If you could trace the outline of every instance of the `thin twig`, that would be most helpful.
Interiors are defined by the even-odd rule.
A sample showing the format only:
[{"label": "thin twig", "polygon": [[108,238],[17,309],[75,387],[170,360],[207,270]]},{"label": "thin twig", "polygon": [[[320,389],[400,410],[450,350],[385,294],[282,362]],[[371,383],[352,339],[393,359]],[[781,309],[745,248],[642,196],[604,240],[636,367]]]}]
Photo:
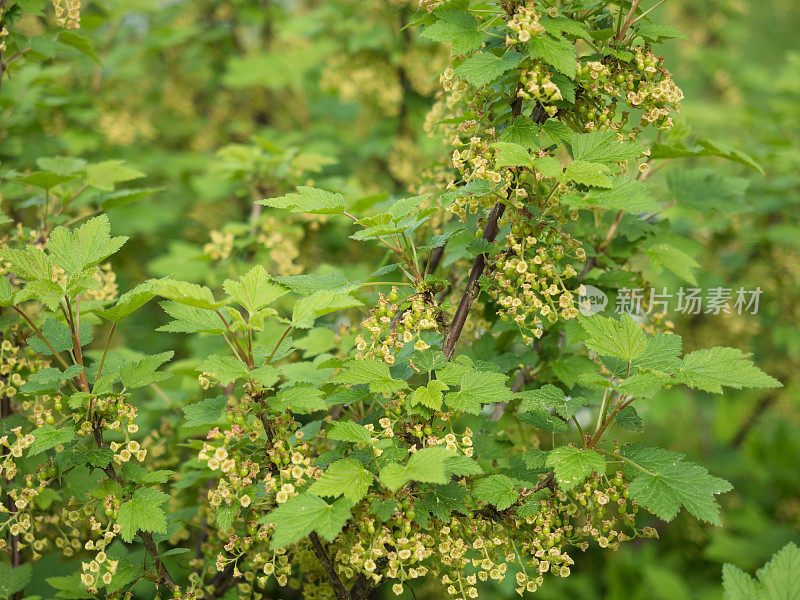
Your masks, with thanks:
[{"label": "thin twig", "polygon": [[338,600],[351,600],[351,596],[342,583],[316,532],[312,532],[309,536],[315,554],[325,570],[327,574],[330,583]]}]

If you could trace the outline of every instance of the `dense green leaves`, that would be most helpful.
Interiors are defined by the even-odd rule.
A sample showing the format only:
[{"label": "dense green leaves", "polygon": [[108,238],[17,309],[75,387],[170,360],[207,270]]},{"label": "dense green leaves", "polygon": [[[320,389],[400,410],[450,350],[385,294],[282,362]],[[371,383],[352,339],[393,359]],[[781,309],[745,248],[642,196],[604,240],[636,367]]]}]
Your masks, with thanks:
[{"label": "dense green leaves", "polygon": [[713,496],[729,491],[732,487],[727,481],[710,475],[704,467],[684,461],[682,455],[661,449],[647,448],[640,444],[624,448],[624,455],[636,465],[635,478],[630,486],[631,497],[663,520],[670,521],[676,516],[681,507],[697,518],[715,525],[722,525],[717,502]]},{"label": "dense green leaves", "polygon": [[343,195],[316,188],[305,186],[299,186],[296,191],[280,197],[260,200],[258,204],[283,209],[298,213],[329,214],[340,214],[344,212]]},{"label": "dense green leaves", "polygon": [[127,237],[111,237],[110,233],[111,227],[107,215],[101,215],[90,220],[72,232],[63,227],[58,227],[51,233],[48,251],[54,263],[63,268],[69,275],[96,265],[109,256],[117,252],[127,240]]},{"label": "dense green leaves", "polygon": [[596,352],[601,355],[613,357],[628,361],[632,361],[640,357],[646,349],[646,337],[639,325],[628,314],[623,314],[618,320],[600,315],[596,315],[592,317],[580,317],[580,323],[590,338],[585,343],[587,348]]},{"label": "dense green leaves", "polygon": [[685,356],[678,371],[677,378],[690,387],[716,393],[722,393],[722,386],[738,389],[747,388],[772,388],[781,386],[780,382],[760,370],[749,360],[747,355],[737,349],[717,347],[711,349],[695,351]]},{"label": "dense green leaves", "polygon": [[131,542],[139,530],[148,532],[161,533],[166,532],[166,517],[161,506],[169,499],[169,495],[152,488],[138,488],[133,493],[131,499],[121,504],[118,511],[117,522],[121,526],[120,535],[124,541]]},{"label": "dense green leaves", "polygon": [[295,496],[260,519],[260,523],[275,523],[275,531],[269,544],[272,549],[282,548],[297,541],[315,531],[328,541],[333,541],[342,529],[351,515],[351,502],[343,497],[331,505],[318,497],[305,492]]},{"label": "dense green leaves", "polygon": [[722,600],[800,600],[800,550],[794,543],[788,543],[770,559],[770,561],[757,571],[755,579],[732,564],[725,564],[722,571],[724,592]]},{"label": "dense green leaves", "polygon": [[441,447],[430,447],[419,450],[412,454],[406,465],[391,463],[380,471],[380,481],[391,491],[395,491],[412,481],[442,484],[448,483],[448,476],[446,466],[446,460],[454,455],[454,452]]},{"label": "dense green leaves", "polygon": [[521,53],[510,51],[499,57],[491,53],[487,52],[477,53],[468,58],[463,62],[454,70],[456,75],[464,78],[477,88],[490,83],[511,69],[515,68],[522,58]]},{"label": "dense green leaves", "polygon": [[365,496],[374,477],[359,462],[351,458],[347,458],[332,463],[323,474],[309,489],[310,493],[320,496],[343,496],[355,504]]},{"label": "dense green leaves", "polygon": [[371,391],[375,393],[393,393],[409,386],[404,380],[392,378],[388,367],[384,362],[372,359],[355,359],[348,362],[341,373],[332,378],[333,382],[353,385],[368,384]]},{"label": "dense green leaves", "polygon": [[547,455],[546,465],[553,469],[557,481],[560,487],[565,490],[569,490],[581,483],[594,472],[605,473],[605,460],[599,453],[587,448],[581,449],[568,445],[555,448]]},{"label": "dense green leaves", "polygon": [[477,499],[492,505],[499,510],[504,510],[511,506],[519,497],[519,493],[517,490],[518,485],[516,481],[504,475],[496,474],[479,480],[476,484],[473,490],[473,496]]}]

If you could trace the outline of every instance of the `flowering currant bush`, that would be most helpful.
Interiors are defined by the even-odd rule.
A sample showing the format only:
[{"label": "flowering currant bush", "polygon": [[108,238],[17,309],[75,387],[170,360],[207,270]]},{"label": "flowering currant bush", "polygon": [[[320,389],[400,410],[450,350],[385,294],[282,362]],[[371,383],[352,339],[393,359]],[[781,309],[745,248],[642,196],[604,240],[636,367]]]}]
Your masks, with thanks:
[{"label": "flowering currant bush", "polygon": [[[47,579],[61,598],[131,597],[144,580],[176,598],[251,598],[277,587],[299,588],[303,598],[365,600],[383,586],[400,596],[425,579],[440,585],[443,598],[480,598],[483,582],[509,580],[520,595],[534,592],[551,577],[568,577],[590,544],[612,551],[629,540],[659,536],[644,512],[669,522],[682,510],[715,526],[722,523],[715,497],[732,486],[675,451],[649,446],[637,408],[678,385],[709,392],[780,385],[736,349],[719,347],[683,353],[681,338],[657,315],[581,315],[586,284],[607,291],[650,283],[635,257],[644,255],[691,282],[691,259],[674,245],[649,181],[663,159],[718,156],[759,168],[746,154],[701,140],[690,146],[669,142],[683,94],[657,52],[658,42],[681,34],[652,22],[637,2],[450,2],[422,1],[412,23],[422,38],[445,45],[451,53],[425,127],[447,147],[412,184],[413,196],[389,198],[364,212],[348,194],[309,185],[256,202],[273,220],[245,235],[262,244],[289,213],[298,225],[318,218],[317,227],[349,227],[349,244],[367,244],[371,274],[350,278],[348,269],[299,272],[299,236],[275,257],[273,273],[257,261],[213,287],[168,277],[146,280],[118,294],[114,257],[129,240],[114,234],[103,204],[141,192],[114,187],[141,175],[118,161],[95,163],[62,157],[39,160],[40,170],[14,176],[44,201],[14,206],[14,215],[36,205],[42,220],[36,228],[4,218],[0,255],[2,446],[1,594],[11,596],[25,589],[35,563],[54,551],[75,566],[71,574]],[[116,346],[136,311],[152,302],[161,305],[159,331],[170,333],[180,351],[184,335],[201,356],[185,359],[171,347],[155,354]],[[213,231],[203,252],[221,270],[231,254],[249,252],[232,231]],[[172,413],[149,431],[136,422],[148,391]],[[368,74],[336,82],[330,73],[326,83],[347,96],[375,83]],[[55,3],[59,25],[79,27],[78,2]],[[72,204],[88,196],[100,214],[71,216]],[[167,378],[181,379],[178,405],[161,389]]]}]

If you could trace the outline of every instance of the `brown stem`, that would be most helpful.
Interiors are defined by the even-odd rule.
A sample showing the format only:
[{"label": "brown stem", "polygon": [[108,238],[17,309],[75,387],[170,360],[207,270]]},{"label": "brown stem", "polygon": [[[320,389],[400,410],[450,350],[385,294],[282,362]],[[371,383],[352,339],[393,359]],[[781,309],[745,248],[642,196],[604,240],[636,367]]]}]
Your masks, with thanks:
[{"label": "brown stem", "polygon": [[622,410],[631,404],[636,398],[630,398],[626,400],[620,400],[611,412],[603,421],[600,427],[592,437],[586,447],[594,447],[601,441],[604,434],[616,415]]},{"label": "brown stem", "polygon": [[761,397],[751,414],[747,418],[740,426],[736,433],[731,440],[730,445],[733,448],[739,448],[743,443],[751,430],[758,420],[778,399],[778,394],[771,392]]},{"label": "brown stem", "polygon": [[113,323],[106,341],[101,359],[99,365],[97,374],[95,380],[96,383],[99,380],[103,370],[104,365],[109,348],[111,340],[115,332],[118,323]]},{"label": "brown stem", "polygon": [[245,353],[234,334],[231,330],[227,321],[219,310],[215,310],[216,313],[222,321],[232,340],[238,355],[245,363],[250,370],[254,366],[249,356]]},{"label": "brown stem", "polygon": [[[486,254],[480,254],[475,260],[468,279],[464,293],[460,301],[445,340],[443,351],[447,360],[450,360],[453,354],[458,340],[461,334],[473,302],[479,293],[478,283],[486,264]],[[490,212],[483,233],[483,239],[493,243],[499,231],[498,222],[505,210],[504,202],[497,202]]]},{"label": "brown stem", "polygon": [[[157,569],[158,583],[162,584],[174,592],[178,587],[162,562],[155,543],[151,534],[145,531],[140,530],[137,532],[142,541],[146,550],[151,557]],[[103,436],[99,420],[93,421],[93,436],[98,447],[101,448],[105,447]],[[121,484],[122,480],[111,465],[107,465],[101,469],[110,479]]]},{"label": "brown stem", "polygon": [[80,337],[80,318],[79,295],[76,295],[76,308],[74,321],[72,315],[72,310],[68,295],[65,296],[67,307],[66,313],[71,331],[74,355],[76,363],[83,368],[80,375],[80,384],[83,390],[88,393],[90,390],[84,366]]},{"label": "brown stem", "polygon": [[60,355],[53,347],[37,326],[33,322],[19,307],[15,305],[12,308],[23,317],[23,318],[45,344],[55,357],[66,370],[69,366]]},{"label": "brown stem", "polygon": [[292,325],[289,325],[281,337],[276,344],[267,360],[265,364],[269,364],[272,360],[279,347],[293,327]]},{"label": "brown stem", "polygon": [[328,577],[329,582],[333,588],[337,600],[351,600],[351,595],[342,583],[331,561],[316,532],[312,532],[309,536],[312,545],[313,551],[325,570]]},{"label": "brown stem", "polygon": [[[482,254],[475,258],[466,286],[453,319],[446,335],[443,351],[447,360],[451,359],[467,318],[473,302],[479,293],[478,282],[485,268],[487,255]],[[483,240],[493,243],[499,231],[498,224],[505,210],[505,205],[502,201],[495,204],[488,215],[486,224],[483,231]],[[522,113],[522,99],[515,94],[510,101],[512,121]],[[538,123],[547,118],[547,113],[538,105],[532,115],[532,119]]]},{"label": "brown stem", "polygon": [[637,9],[640,3],[640,0],[632,0],[631,7],[626,19],[616,37],[617,41],[621,41],[625,36],[627,30],[631,25]]},{"label": "brown stem", "polygon": [[147,532],[139,530],[138,534],[142,540],[143,544],[153,560],[156,566],[160,583],[161,583],[173,591],[178,587],[162,562],[158,553],[157,547],[151,534]]},{"label": "brown stem", "polygon": [[[11,566],[15,568],[22,564],[22,555],[19,546],[19,535],[10,535],[9,544],[10,557],[11,561]],[[7,419],[13,414],[13,410],[11,406],[10,399],[7,395],[0,396],[0,418]],[[16,512],[16,506],[11,496],[6,493],[4,503],[10,514]],[[4,456],[11,451],[6,447],[1,447],[0,456]],[[10,481],[5,482],[10,484]]]}]

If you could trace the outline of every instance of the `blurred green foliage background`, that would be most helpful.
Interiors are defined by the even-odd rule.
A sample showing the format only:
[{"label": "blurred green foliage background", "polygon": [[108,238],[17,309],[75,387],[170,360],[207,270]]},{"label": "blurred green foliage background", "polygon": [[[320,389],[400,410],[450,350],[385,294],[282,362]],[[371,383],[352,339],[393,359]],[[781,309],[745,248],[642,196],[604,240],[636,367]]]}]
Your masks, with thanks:
[{"label": "blurred green foliage background", "polygon": [[[117,233],[132,236],[114,270],[121,290],[150,276],[172,275],[213,286],[241,271],[243,262],[260,261],[272,273],[312,272],[320,262],[349,266],[355,278],[375,269],[370,257],[358,256],[338,226],[277,218],[253,208],[253,200],[311,182],[348,192],[366,208],[395,192],[414,190],[426,166],[445,157],[446,147],[425,132],[425,119],[438,87],[437,76],[446,63],[447,52],[402,26],[412,21],[416,3],[405,0],[183,0],[89,0],[83,8],[78,38],[61,33],[54,43],[52,26],[34,14],[25,16],[6,42],[27,49],[0,93],[0,168],[3,205],[26,194],[24,186],[7,181],[8,175],[33,169],[41,156],[80,156],[90,161],[117,160],[147,176],[135,179],[137,188],[158,188],[135,198],[99,192],[85,194],[73,209],[78,217],[106,207]],[[710,208],[702,212],[676,207],[664,213],[685,236],[681,247],[700,262],[699,287],[762,288],[759,315],[671,315],[688,351],[713,345],[734,346],[753,353],[757,364],[786,385],[780,390],[729,393],[722,397],[676,390],[650,406],[646,419],[651,443],[683,451],[735,485],[722,499],[725,528],[710,527],[683,515],[667,526],[658,524],[661,540],[631,544],[616,553],[590,551],[578,558],[571,578],[550,580],[537,595],[542,599],[719,599],[721,565],[727,561],[752,571],[788,541],[800,539],[800,401],[800,45],[800,5],[794,0],[672,0],[657,9],[659,21],[679,27],[689,40],[669,42],[667,63],[686,94],[680,128],[746,150],[765,167],[764,178],[734,163],[670,164],[664,167],[672,193],[690,193]],[[152,324],[164,322],[157,305],[140,313],[119,340],[153,352],[175,345],[175,338],[151,334]],[[438,588],[417,589],[417,598],[435,598]],[[491,597],[513,598],[511,583]],[[36,14],[46,2],[25,3]],[[178,357],[192,357],[194,349],[186,346]]]}]

